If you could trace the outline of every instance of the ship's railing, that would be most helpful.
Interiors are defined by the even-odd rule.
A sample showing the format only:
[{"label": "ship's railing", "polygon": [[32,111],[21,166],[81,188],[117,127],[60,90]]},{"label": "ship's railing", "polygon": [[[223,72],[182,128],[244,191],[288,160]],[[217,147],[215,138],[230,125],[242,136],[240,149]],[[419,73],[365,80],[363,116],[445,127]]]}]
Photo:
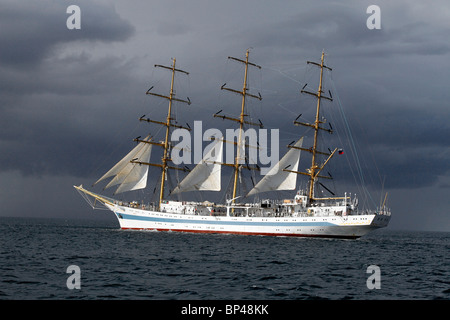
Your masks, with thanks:
[{"label": "ship's railing", "polygon": [[169,207],[164,207],[160,209],[153,203],[146,204],[135,201],[125,202],[112,199],[108,199],[112,204],[150,211],[159,211],[165,213],[208,216],[223,216],[246,217],[309,217],[313,216],[330,217],[336,216],[337,217],[352,215],[370,215],[370,214],[390,216],[390,210],[386,208],[373,210],[362,210],[355,208],[352,202],[339,201],[331,202],[326,204],[318,203],[314,206],[305,207],[299,206],[293,202],[287,203],[284,201],[271,201],[270,204],[262,202],[250,203],[241,203],[224,205],[220,204],[211,203],[207,205],[200,202],[178,202],[177,206],[177,210],[173,210]]}]

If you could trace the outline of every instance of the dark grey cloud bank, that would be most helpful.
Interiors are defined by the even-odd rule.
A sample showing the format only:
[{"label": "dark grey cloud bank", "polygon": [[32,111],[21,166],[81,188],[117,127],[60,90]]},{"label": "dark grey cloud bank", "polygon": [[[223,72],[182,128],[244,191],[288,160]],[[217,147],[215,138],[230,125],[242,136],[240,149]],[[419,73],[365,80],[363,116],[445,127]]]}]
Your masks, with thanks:
[{"label": "dark grey cloud bank", "polygon": [[[170,58],[176,57],[179,67],[190,72],[190,77],[181,77],[177,94],[189,96],[194,103],[189,107],[179,106],[177,113],[184,123],[202,120],[211,127],[226,128],[229,124],[212,118],[213,113],[224,107],[230,115],[239,111],[239,98],[220,91],[222,83],[240,87],[242,69],[225,58],[230,55],[243,58],[246,48],[252,47],[251,60],[263,66],[263,70],[252,73],[251,90],[260,91],[264,100],[250,103],[257,118],[263,119],[267,128],[280,128],[283,145],[303,132],[291,123],[300,112],[308,119],[314,108],[314,102],[298,93],[305,82],[312,90],[317,85],[316,69],[306,66],[306,60],[318,60],[323,49],[327,52],[326,62],[333,67],[332,79],[325,83],[341,102],[355,138],[361,149],[361,164],[368,171],[366,180],[370,188],[380,187],[380,180],[385,179],[384,191],[389,191],[391,205],[395,214],[392,223],[397,228],[449,230],[448,206],[449,174],[450,147],[449,130],[449,29],[448,14],[450,7],[445,0],[422,4],[405,1],[377,1],[381,9],[382,30],[368,30],[366,26],[368,1],[245,1],[88,1],[1,1],[0,20],[0,168],[3,215],[48,216],[89,216],[90,212],[72,189],[72,184],[91,184],[133,146],[130,139],[149,132],[150,128],[136,119],[143,114],[163,119],[166,105],[144,94],[152,84],[159,92],[166,90],[167,75],[154,70],[153,64],[170,64]],[[66,9],[71,3],[81,7],[81,30],[68,30]],[[338,121],[338,115],[330,115],[331,119]],[[336,100],[330,108],[339,108]]]},{"label": "dark grey cloud bank", "polygon": [[49,56],[56,47],[62,44],[79,40],[88,43],[94,41],[109,42],[126,40],[133,33],[134,29],[132,25],[120,18],[116,11],[110,6],[89,1],[77,1],[77,5],[83,8],[82,13],[83,30],[75,33],[64,27],[69,14],[65,14],[67,7],[73,2],[67,1],[2,1],[2,10],[0,14],[1,27],[0,40],[4,45],[0,54],[0,60],[3,65],[8,65],[14,68],[22,67],[30,67],[41,64],[42,60]]},{"label": "dark grey cloud bank", "polygon": [[[82,8],[83,29],[75,32],[66,29],[66,9],[69,2],[60,1],[20,2],[12,1],[3,4],[1,15],[0,41],[2,45],[0,56],[1,80],[0,109],[2,113],[0,135],[3,147],[9,152],[2,152],[1,159],[3,170],[19,170],[25,174],[49,174],[74,173],[68,165],[76,156],[74,146],[86,139],[89,133],[96,139],[93,132],[84,132],[82,123],[89,123],[89,119],[100,119],[99,111],[108,99],[101,99],[102,95],[108,96],[112,91],[118,93],[123,82],[127,80],[128,68],[125,62],[111,55],[97,59],[91,54],[85,51],[64,54],[60,54],[70,44],[86,48],[102,43],[121,42],[133,35],[134,27],[120,17],[114,9],[107,5],[101,5],[87,1],[77,2]],[[114,74],[124,74],[122,79],[116,78]]]}]

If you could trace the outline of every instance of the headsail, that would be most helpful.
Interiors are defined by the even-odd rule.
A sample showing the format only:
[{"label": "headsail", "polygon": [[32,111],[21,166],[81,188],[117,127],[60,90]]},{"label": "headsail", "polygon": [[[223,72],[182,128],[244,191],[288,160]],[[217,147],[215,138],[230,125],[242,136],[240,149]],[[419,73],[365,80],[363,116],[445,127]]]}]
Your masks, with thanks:
[{"label": "headsail", "polygon": [[148,162],[150,158],[151,148],[152,145],[145,142],[151,140],[151,136],[148,136],[133,149],[121,160],[94,184],[94,185],[103,180],[110,177],[115,176],[106,186],[105,189],[116,185],[120,184],[116,191],[114,192],[115,194],[123,192],[145,188],[147,183],[148,166],[144,166],[130,161],[137,159],[141,162]]},{"label": "headsail", "polygon": [[[291,171],[297,171],[300,158],[300,154],[301,150],[297,148],[302,148],[301,147],[303,142],[303,137],[297,141],[295,145],[296,148],[291,148],[277,164],[272,168],[269,171],[255,186],[246,196],[250,196],[262,192],[282,190],[294,190],[296,187],[297,173]],[[288,167],[289,171],[282,171]]]},{"label": "headsail", "polygon": [[214,143],[210,144],[211,148],[204,156],[202,160],[179,184],[172,192],[173,194],[190,191],[221,191],[221,169],[223,146],[223,139],[217,139]]}]

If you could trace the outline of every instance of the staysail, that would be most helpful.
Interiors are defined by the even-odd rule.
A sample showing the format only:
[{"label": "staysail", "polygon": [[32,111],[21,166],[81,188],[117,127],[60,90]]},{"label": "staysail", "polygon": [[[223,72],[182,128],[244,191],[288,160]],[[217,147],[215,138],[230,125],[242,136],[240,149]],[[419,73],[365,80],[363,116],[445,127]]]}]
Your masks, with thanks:
[{"label": "staysail", "polygon": [[94,185],[107,178],[114,176],[114,178],[106,185],[104,189],[120,184],[114,194],[134,190],[146,188],[148,171],[148,166],[130,162],[133,160],[138,160],[141,162],[149,162],[151,150],[151,144],[144,142],[152,140],[150,136],[148,136],[133,149],[121,160],[97,181]]},{"label": "staysail", "polygon": [[283,171],[286,167],[290,171],[297,171],[300,158],[300,154],[301,150],[299,148],[301,148],[303,141],[303,137],[297,141],[294,146],[297,148],[291,148],[278,163],[278,164],[273,167],[269,171],[255,186],[246,196],[250,196],[262,192],[282,190],[294,190],[296,186],[297,173],[293,172]]},{"label": "staysail", "polygon": [[205,154],[202,160],[179,184],[172,192],[173,194],[190,191],[221,191],[221,167],[223,147],[223,139],[217,139],[215,143],[211,144],[211,149],[207,152]]}]

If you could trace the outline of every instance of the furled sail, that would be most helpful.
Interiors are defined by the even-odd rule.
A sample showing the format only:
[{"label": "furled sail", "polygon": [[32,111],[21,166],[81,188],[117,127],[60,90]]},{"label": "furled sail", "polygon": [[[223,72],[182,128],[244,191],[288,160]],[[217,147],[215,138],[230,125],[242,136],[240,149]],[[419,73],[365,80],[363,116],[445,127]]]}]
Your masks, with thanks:
[{"label": "furled sail", "polygon": [[[116,185],[120,184],[114,194],[128,191],[141,189],[145,188],[147,183],[148,166],[146,165],[130,162],[135,159],[141,162],[149,162],[152,144],[141,142],[133,149],[121,160],[96,182],[95,184],[107,178],[114,176],[114,177],[105,187],[105,189]],[[149,141],[152,139],[148,135],[143,141]]]},{"label": "furled sail", "polygon": [[285,168],[291,171],[297,171],[300,158],[300,149],[296,149],[301,147],[303,142],[303,137],[297,141],[294,146],[298,148],[291,148],[278,163],[278,164],[271,168],[267,174],[263,177],[247,195],[250,196],[262,192],[282,190],[294,190],[296,187],[296,183],[297,175],[295,172],[291,172],[283,171]]},{"label": "furled sail", "polygon": [[211,144],[211,148],[204,156],[201,162],[197,164],[194,168],[179,184],[172,192],[173,194],[190,191],[221,191],[221,167],[223,147],[223,139],[217,139],[215,143]]}]

